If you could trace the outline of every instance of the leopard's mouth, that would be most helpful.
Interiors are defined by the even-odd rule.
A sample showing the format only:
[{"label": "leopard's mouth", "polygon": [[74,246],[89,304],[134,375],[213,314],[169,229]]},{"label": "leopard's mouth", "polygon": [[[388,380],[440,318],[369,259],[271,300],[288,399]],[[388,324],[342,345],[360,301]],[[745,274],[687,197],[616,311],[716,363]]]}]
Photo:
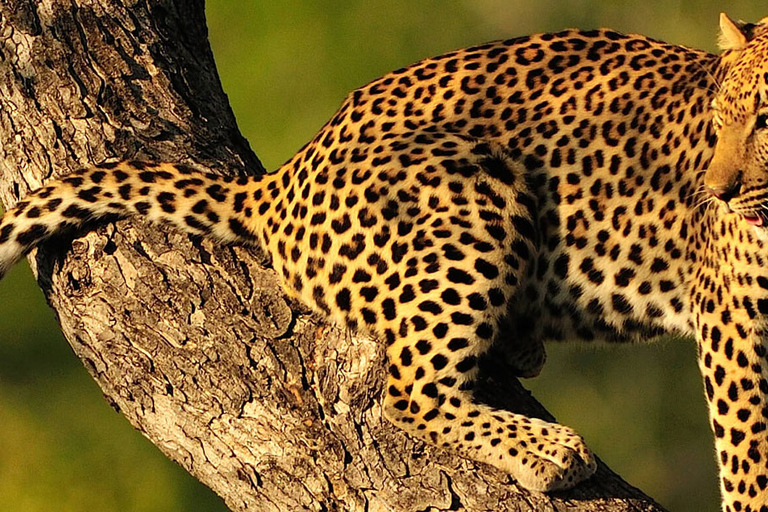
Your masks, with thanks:
[{"label": "leopard's mouth", "polygon": [[757,212],[751,212],[742,214],[742,216],[747,223],[757,227],[761,227],[768,224],[768,212],[762,211]]},{"label": "leopard's mouth", "polygon": [[744,208],[739,205],[734,205],[726,202],[725,205],[728,212],[733,213],[740,216],[749,224],[756,227],[764,227],[768,228],[768,209],[758,208],[750,207],[752,208]]}]

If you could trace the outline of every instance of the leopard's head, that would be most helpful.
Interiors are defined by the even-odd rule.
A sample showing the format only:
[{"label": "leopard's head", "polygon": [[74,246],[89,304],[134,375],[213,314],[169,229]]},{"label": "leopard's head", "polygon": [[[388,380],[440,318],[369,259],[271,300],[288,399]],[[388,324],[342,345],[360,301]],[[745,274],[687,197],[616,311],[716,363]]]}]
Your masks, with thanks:
[{"label": "leopard's head", "polygon": [[714,155],[705,175],[705,185],[711,194],[724,202],[732,211],[741,215],[751,224],[768,227],[768,17],[756,24],[736,23],[723,13],[720,22],[722,32],[720,43],[725,51],[723,60],[729,68],[712,102],[713,121],[717,135],[717,142]]}]

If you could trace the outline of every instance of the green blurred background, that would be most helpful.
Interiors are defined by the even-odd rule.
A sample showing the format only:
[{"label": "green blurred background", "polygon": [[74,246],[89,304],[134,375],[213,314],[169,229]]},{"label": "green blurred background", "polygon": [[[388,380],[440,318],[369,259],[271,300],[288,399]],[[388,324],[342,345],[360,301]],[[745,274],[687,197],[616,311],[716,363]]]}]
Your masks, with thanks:
[{"label": "green blurred background", "polygon": [[[255,2],[246,0],[209,0],[207,9],[211,40],[222,78],[242,130],[268,169],[276,168],[315,133],[349,91],[390,70],[444,51],[494,39],[571,27],[593,28],[603,26],[645,34],[672,42],[714,50],[720,1],[710,0],[590,0],[388,0],[336,0]],[[19,265],[0,287],[0,511],[76,511],[125,512],[225,510],[221,500],[168,460],[105,403],[98,388],[67,346],[26,265]],[[550,359],[541,377],[526,383],[559,420],[576,428],[611,467],[674,511],[719,511],[714,457],[692,341],[682,340],[640,346],[591,349],[562,345],[549,348]],[[730,15],[752,21],[768,14],[753,1],[729,1]]]}]

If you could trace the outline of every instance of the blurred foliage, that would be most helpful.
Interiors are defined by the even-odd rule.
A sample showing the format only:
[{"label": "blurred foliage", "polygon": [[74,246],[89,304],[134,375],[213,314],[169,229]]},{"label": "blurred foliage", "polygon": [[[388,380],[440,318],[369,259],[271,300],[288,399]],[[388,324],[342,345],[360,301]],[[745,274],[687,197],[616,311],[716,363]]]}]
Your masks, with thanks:
[{"label": "blurred foliage", "polygon": [[[254,2],[247,0],[209,0],[207,10],[211,37],[222,80],[245,136],[268,168],[275,168],[289,157],[328,119],[347,92],[386,72],[419,59],[483,41],[574,26],[589,28],[606,26],[714,51],[720,2],[713,0],[618,1],[614,0],[453,0],[340,0]],[[98,510],[102,512],[226,510],[219,499],[168,460],[107,405],[93,381],[70,351],[25,264],[16,268],[0,287],[0,510],[12,512]],[[563,422],[579,430],[599,455],[623,476],[674,511],[719,511],[714,457],[692,341],[676,340],[645,346],[587,349],[565,345],[549,347],[549,361],[541,377],[527,382],[537,397]],[[759,11],[756,1],[729,1],[731,16],[755,21],[768,13]]]}]

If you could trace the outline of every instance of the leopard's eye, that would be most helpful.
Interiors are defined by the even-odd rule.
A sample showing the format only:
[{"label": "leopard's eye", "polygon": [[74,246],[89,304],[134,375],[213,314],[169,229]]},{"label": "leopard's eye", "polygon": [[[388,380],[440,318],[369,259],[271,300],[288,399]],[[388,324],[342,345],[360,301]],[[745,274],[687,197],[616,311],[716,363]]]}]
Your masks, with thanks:
[{"label": "leopard's eye", "polygon": [[759,114],[757,117],[755,124],[755,129],[763,129],[768,128],[768,114]]}]

